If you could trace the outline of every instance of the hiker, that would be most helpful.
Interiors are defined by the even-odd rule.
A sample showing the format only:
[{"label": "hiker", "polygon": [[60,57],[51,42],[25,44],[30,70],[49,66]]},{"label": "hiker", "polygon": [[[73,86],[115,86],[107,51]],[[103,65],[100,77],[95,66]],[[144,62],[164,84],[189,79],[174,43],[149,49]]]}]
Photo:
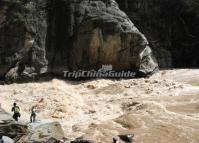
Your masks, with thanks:
[{"label": "hiker", "polygon": [[16,121],[18,121],[18,117],[22,116],[20,114],[20,110],[19,105],[18,107],[16,103],[14,103],[12,108],[12,112],[14,112],[13,117],[15,120]]},{"label": "hiker", "polygon": [[35,122],[36,118],[36,116],[35,107],[33,106],[31,110],[30,122],[33,123],[31,122]]}]

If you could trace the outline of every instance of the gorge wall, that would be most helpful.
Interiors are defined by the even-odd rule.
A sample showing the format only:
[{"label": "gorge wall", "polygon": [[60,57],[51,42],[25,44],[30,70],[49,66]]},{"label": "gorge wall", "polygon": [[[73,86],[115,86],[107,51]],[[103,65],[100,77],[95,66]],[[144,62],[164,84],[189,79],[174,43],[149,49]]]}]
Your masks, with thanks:
[{"label": "gorge wall", "polygon": [[91,1],[89,0],[61,0],[57,1],[53,0],[44,1],[40,0],[33,1],[31,0],[23,1],[19,0],[15,1],[9,0],[2,0],[0,6],[1,6],[0,41],[0,61],[1,71],[0,76],[7,80],[11,80],[21,78],[31,77],[45,73],[51,73],[59,75],[63,73],[63,71],[70,70],[70,71],[79,69],[88,70],[94,69],[97,70],[103,65],[112,65],[114,70],[131,70],[144,76],[153,73],[156,68],[157,70],[157,64],[151,50],[145,37],[133,24],[125,13],[120,10],[117,3],[113,0],[106,0],[108,1],[98,0]]},{"label": "gorge wall", "polygon": [[9,80],[33,77],[45,73],[62,74],[64,70],[91,69],[98,69],[105,64],[112,64],[114,70],[132,70],[145,76],[154,72],[158,65],[162,68],[199,67],[198,48],[198,16],[197,1],[191,0],[168,1],[152,0],[151,2],[136,0],[116,0],[78,0],[34,0],[36,1],[28,0],[24,1],[18,0],[0,0],[0,77],[4,80]]},{"label": "gorge wall", "polygon": [[121,9],[125,11],[129,17],[142,33],[146,36],[155,55],[158,61],[160,67],[165,68],[195,68],[199,67],[199,56],[198,58],[199,51],[199,47],[198,49],[199,44],[198,39],[199,41],[199,2],[196,0],[178,0],[174,1],[168,0],[153,0],[149,1],[143,0],[116,0],[119,4]]}]

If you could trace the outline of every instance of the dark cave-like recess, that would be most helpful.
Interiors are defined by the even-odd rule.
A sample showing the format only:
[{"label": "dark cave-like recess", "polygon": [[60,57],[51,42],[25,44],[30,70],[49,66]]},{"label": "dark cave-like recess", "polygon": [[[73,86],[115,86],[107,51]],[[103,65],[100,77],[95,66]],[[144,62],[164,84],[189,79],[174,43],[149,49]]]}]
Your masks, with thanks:
[{"label": "dark cave-like recess", "polygon": [[130,18],[133,22],[138,28],[147,38],[151,46],[161,68],[198,68],[199,66],[199,9],[199,1],[195,0],[178,0],[174,1],[168,0],[152,0],[148,1],[144,0],[117,0],[121,9],[127,13]]},{"label": "dark cave-like recess", "polygon": [[[47,47],[47,58],[49,62],[49,71],[57,66],[63,65],[63,66],[68,63],[68,58],[67,58],[70,52],[71,42],[70,32],[71,27],[70,26],[71,19],[70,18],[70,5],[69,1],[61,0],[58,1],[54,0],[50,0],[48,4],[48,22],[47,41],[46,39]],[[55,65],[55,63],[59,63],[61,65]]]}]

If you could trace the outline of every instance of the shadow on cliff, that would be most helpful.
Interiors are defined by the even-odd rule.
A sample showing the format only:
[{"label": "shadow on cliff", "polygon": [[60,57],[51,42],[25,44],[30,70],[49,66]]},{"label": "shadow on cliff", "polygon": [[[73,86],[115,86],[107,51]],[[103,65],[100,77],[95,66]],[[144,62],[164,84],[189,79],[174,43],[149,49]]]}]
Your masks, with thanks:
[{"label": "shadow on cliff", "polygon": [[199,68],[199,47],[198,49],[199,43],[199,10],[198,12],[199,6],[199,2],[196,0],[180,0],[176,1],[166,0],[153,0],[149,1],[139,0],[117,0],[121,9],[124,10],[133,22],[138,28],[147,38],[154,53],[158,61],[160,68]]}]

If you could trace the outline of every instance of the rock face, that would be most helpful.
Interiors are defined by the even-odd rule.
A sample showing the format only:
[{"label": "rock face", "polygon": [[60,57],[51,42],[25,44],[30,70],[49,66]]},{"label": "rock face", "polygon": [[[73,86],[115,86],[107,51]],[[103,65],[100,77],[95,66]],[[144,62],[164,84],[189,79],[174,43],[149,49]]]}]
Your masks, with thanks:
[{"label": "rock face", "polygon": [[52,139],[58,140],[62,139],[64,137],[64,133],[62,128],[60,124],[57,122],[50,122],[48,123],[39,123],[42,125],[33,125],[36,127],[30,128],[29,129],[29,134],[26,136],[25,136],[19,140],[19,143],[22,142],[31,142],[46,143],[48,140],[54,138]]},{"label": "rock face", "polygon": [[3,136],[7,136],[11,138],[16,142],[22,137],[27,134],[28,134],[27,126],[23,124],[19,123],[15,123],[12,119],[13,118],[0,107],[0,132]]},{"label": "rock face", "polygon": [[41,142],[42,143],[47,141],[51,138],[53,138],[59,140],[64,137],[64,133],[62,128],[60,124],[57,122],[47,122],[35,123],[32,125],[34,127],[31,127],[31,125],[30,124],[28,129],[28,126],[19,122],[14,122],[12,119],[11,115],[4,111],[0,105],[0,135],[1,133],[4,137],[5,136],[9,137],[13,139],[15,143],[21,143],[30,142],[28,143],[37,142]]},{"label": "rock face", "polygon": [[[18,78],[24,71],[24,76],[34,73],[40,74],[47,65],[47,61],[45,55],[46,54],[45,47],[45,43],[47,27],[46,20],[46,5],[45,1],[37,0],[33,2],[31,1],[24,1],[18,0],[14,1],[10,0],[2,0],[0,3],[0,62],[0,77],[9,79],[9,80]],[[26,72],[28,69],[29,73]]]},{"label": "rock face", "polygon": [[199,44],[199,10],[198,12],[199,6],[197,0],[180,0],[176,1],[166,0],[152,0],[148,1],[140,0],[116,0],[119,4],[121,9],[124,10],[132,21],[147,38],[150,44],[151,49],[152,48],[157,59],[160,67],[165,68],[172,68],[170,67],[179,68],[187,68],[187,67],[191,68],[199,67],[199,56],[198,58],[199,50],[198,48]]},{"label": "rock face", "polygon": [[[59,70],[60,66],[64,69],[69,68],[70,70],[85,69],[97,69],[101,68],[102,64],[111,64],[115,70],[126,70],[128,69],[140,71],[146,74],[151,72],[158,66],[153,59],[151,50],[148,46],[148,42],[144,36],[144,35],[140,33],[127,16],[126,14],[121,11],[118,7],[117,3],[113,0],[108,0],[105,2],[101,0],[95,1],[90,1],[86,0],[76,1],[75,0],[58,2],[54,0],[51,5],[56,6],[51,12],[50,17],[51,28],[49,31],[56,33],[54,36],[52,34],[49,38],[50,44],[47,51],[49,56],[48,57],[51,72],[58,69],[58,73],[59,72],[64,70]],[[67,25],[64,32],[63,30],[64,25]],[[65,18],[65,23],[61,21]],[[55,21],[54,23],[51,21]]]},{"label": "rock face", "polygon": [[147,40],[144,36],[134,25],[125,13],[120,10],[117,3],[113,0],[97,0],[93,1],[89,0],[52,0],[48,1],[44,0],[29,1],[15,0],[17,1],[3,0],[0,3],[0,70],[0,77],[9,80],[15,80],[21,77],[33,77],[40,74],[49,72],[57,74],[61,74],[66,70],[89,69],[99,69],[104,64],[112,64],[114,70],[130,70],[142,73],[144,75],[151,73],[157,68],[157,64],[153,56]]}]

